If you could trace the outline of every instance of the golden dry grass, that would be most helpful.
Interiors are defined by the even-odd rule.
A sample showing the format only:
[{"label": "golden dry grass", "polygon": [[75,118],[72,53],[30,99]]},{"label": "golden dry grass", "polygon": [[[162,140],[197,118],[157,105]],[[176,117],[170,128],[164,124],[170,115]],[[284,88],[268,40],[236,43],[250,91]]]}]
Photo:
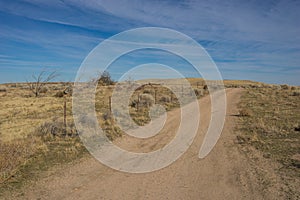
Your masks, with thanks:
[{"label": "golden dry grass", "polygon": [[[47,85],[49,92],[44,93],[38,98],[33,97],[31,91],[26,88],[26,84],[7,84],[1,86],[6,88],[6,91],[0,93],[0,150],[1,154],[0,163],[0,183],[14,176],[14,174],[18,174],[21,169],[33,160],[35,159],[36,155],[54,153],[49,146],[49,142],[42,139],[43,138],[36,133],[40,126],[46,122],[51,122],[55,118],[62,122],[63,120],[63,106],[64,98],[55,98],[54,96],[55,92],[64,89],[65,85],[57,83],[58,84],[51,84]],[[67,106],[67,117],[68,121],[72,121],[71,112],[71,98],[66,95]]]},{"label": "golden dry grass", "polygon": [[[63,109],[64,101],[67,101],[67,113],[68,131],[75,133],[74,129],[72,113],[72,97],[68,95],[62,98],[55,97],[57,93],[62,91],[66,88],[66,83],[59,83],[47,84],[48,90],[39,97],[35,98],[25,84],[11,84],[1,85],[0,98],[0,151],[2,156],[0,160],[0,172],[1,180],[5,180],[13,174],[19,172],[24,179],[28,178],[34,168],[43,169],[50,166],[54,163],[75,159],[85,152],[84,148],[76,134],[70,137],[49,135],[49,130],[41,135],[43,126],[60,126],[63,121]],[[299,99],[298,88],[281,89],[281,86],[275,86],[249,81],[235,81],[225,80],[226,87],[241,87],[248,88],[248,92],[245,98],[244,105],[249,109],[243,118],[245,123],[256,124],[259,128],[255,127],[256,132],[251,135],[252,140],[264,141],[263,137],[259,135],[259,130],[273,131],[273,129],[277,130],[286,130],[286,127],[292,127],[295,123],[299,123],[299,106],[295,100]],[[111,116],[109,108],[109,99],[115,86],[98,86],[96,92],[95,106],[99,124],[106,131],[106,135],[112,140],[119,137],[123,134]],[[154,89],[157,92],[156,101],[169,110],[179,106],[178,101],[171,91],[161,86],[150,87],[145,85],[141,90],[135,92],[131,99],[131,103],[138,95],[146,93],[154,96]],[[134,106],[128,105],[131,116],[136,123],[140,125],[147,124],[150,120],[148,113],[150,109],[146,106],[142,106],[138,108]],[[188,80],[196,91],[200,94],[205,84],[204,79],[190,78]],[[283,121],[278,129],[277,123],[268,123],[270,119],[275,116]],[[295,154],[293,149],[289,155],[288,163],[291,163]],[[175,79],[167,80],[169,84],[177,84],[181,82]],[[290,106],[296,106],[293,111],[286,109]],[[283,118],[280,114],[290,115],[290,118]],[[287,142],[288,145],[295,145],[294,142]],[[289,140],[291,135],[288,131],[284,135],[289,135]],[[182,90],[179,84],[177,90]],[[208,94],[204,90],[203,95]],[[277,97],[278,101],[274,101]]]},{"label": "golden dry grass", "polygon": [[266,159],[276,163],[280,166],[277,170],[278,175],[280,176],[287,189],[284,189],[287,194],[292,199],[296,197],[300,197],[299,189],[300,179],[300,129],[296,129],[300,124],[300,97],[294,94],[295,91],[300,91],[300,87],[295,87],[292,91],[289,86],[279,87],[275,85],[270,85],[265,87],[255,88],[247,88],[240,103],[240,110],[244,113],[244,117],[240,117],[240,124],[239,131],[240,133],[237,137],[237,142],[246,148],[249,145],[260,151]]},{"label": "golden dry grass", "polygon": [[[75,158],[83,152],[83,148],[77,136],[67,138],[64,136],[53,136],[49,130],[54,128],[59,131],[63,131],[63,127],[59,127],[63,122],[63,109],[64,101],[67,101],[67,114],[68,130],[71,131],[74,127],[72,113],[72,98],[69,94],[59,99],[56,94],[63,91],[67,85],[66,83],[50,83],[46,85],[47,89],[37,99],[28,88],[26,84],[18,83],[16,84],[5,84],[1,85],[0,100],[0,151],[2,156],[0,162],[0,181],[5,180],[19,171],[26,175],[26,170],[19,170],[24,169],[30,170],[28,166],[32,166],[36,162],[40,162],[40,165],[50,165],[54,162],[49,162],[39,158],[51,157],[58,162],[62,162],[70,157]],[[98,86],[95,101],[96,110],[99,124],[105,131],[107,136],[112,140],[122,135],[122,132],[111,117],[108,103],[114,86]],[[179,105],[174,97],[171,103],[167,100],[171,94],[169,90],[162,87],[157,87],[157,100],[165,106],[167,111]],[[141,125],[149,123],[148,108],[143,106],[138,110],[129,105],[128,107],[134,120]],[[152,88],[146,86],[139,91],[134,93],[132,100],[137,94],[148,93],[153,93]],[[170,81],[176,83],[176,79]],[[199,88],[204,85],[198,84]],[[39,157],[38,161],[35,157]]]}]

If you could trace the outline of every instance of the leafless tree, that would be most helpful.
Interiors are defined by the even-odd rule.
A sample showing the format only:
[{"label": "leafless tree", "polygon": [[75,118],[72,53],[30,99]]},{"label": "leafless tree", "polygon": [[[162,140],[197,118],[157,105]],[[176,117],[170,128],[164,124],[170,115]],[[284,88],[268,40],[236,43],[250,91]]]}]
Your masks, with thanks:
[{"label": "leafless tree", "polygon": [[113,85],[114,83],[114,82],[111,77],[110,73],[107,71],[103,71],[105,72],[100,73],[100,75],[97,81],[98,81],[98,84],[101,85],[107,86],[108,85]]},{"label": "leafless tree", "polygon": [[43,70],[38,75],[32,74],[32,76],[33,82],[31,82],[27,81],[27,85],[28,85],[30,90],[34,93],[35,97],[38,97],[42,89],[43,89],[46,84],[58,76],[57,72],[55,71],[48,73],[47,71]]}]

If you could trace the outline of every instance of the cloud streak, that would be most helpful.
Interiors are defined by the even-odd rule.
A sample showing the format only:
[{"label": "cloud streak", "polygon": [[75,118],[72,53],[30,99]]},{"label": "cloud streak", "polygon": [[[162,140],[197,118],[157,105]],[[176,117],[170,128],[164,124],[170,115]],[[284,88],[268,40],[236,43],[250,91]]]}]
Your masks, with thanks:
[{"label": "cloud streak", "polygon": [[[96,0],[85,1],[81,0],[49,1],[32,0],[7,2],[0,0],[0,40],[1,44],[0,51],[1,58],[10,60],[9,66],[6,60],[1,60],[0,70],[6,66],[24,67],[21,62],[33,64],[37,69],[39,64],[44,62],[54,66],[65,65],[66,68],[76,69],[91,49],[104,39],[124,30],[145,26],[155,26],[171,28],[182,32],[190,36],[203,45],[218,65],[225,78],[236,78],[237,74],[242,77],[247,76],[247,72],[251,71],[259,77],[266,72],[270,73],[265,81],[272,82],[277,78],[279,82],[286,82],[300,85],[300,82],[293,78],[300,68],[300,28],[298,20],[300,16],[300,2],[291,0],[261,1],[256,0],[247,2],[238,0],[226,1],[215,0],[211,1],[184,1],[180,3],[169,0],[163,1],[118,0],[120,1]],[[285,79],[281,78],[281,73],[285,73]],[[255,78],[255,75],[248,78]]]}]

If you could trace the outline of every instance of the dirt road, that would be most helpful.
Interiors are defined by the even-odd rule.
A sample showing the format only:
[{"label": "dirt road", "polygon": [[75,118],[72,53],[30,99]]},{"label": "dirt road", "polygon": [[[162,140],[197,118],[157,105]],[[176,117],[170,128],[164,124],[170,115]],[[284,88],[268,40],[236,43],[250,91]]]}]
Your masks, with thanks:
[{"label": "dirt road", "polygon": [[[158,171],[144,174],[132,174],[116,171],[101,164],[93,158],[85,158],[75,163],[53,169],[49,171],[37,182],[33,185],[24,189],[24,193],[14,198],[27,199],[131,199],[201,199],[268,199],[272,199],[271,195],[267,195],[262,193],[255,174],[251,168],[246,157],[240,153],[235,143],[234,143],[236,136],[233,129],[236,121],[237,107],[242,90],[240,89],[231,89],[227,91],[227,112],[225,125],[221,137],[211,153],[206,158],[202,159],[198,158],[199,149],[202,143],[204,135],[208,127],[210,118],[210,101],[209,97],[202,98],[199,102],[201,111],[200,126],[198,133],[193,143],[186,153],[175,162],[169,166]],[[131,150],[137,150],[145,152],[154,150],[159,148],[165,144],[172,138],[174,131],[178,126],[180,116],[177,109],[168,113],[168,121],[163,133],[147,141],[142,140],[138,141],[128,137],[125,137],[115,143]]]}]

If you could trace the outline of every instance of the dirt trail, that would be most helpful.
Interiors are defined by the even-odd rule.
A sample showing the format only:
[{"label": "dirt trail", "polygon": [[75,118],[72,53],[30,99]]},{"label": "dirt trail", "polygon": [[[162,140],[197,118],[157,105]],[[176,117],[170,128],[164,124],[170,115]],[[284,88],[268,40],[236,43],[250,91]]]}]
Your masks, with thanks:
[{"label": "dirt trail", "polygon": [[[63,167],[58,167],[47,172],[45,176],[32,186],[25,188],[22,195],[14,198],[27,199],[129,199],[197,199],[267,199],[260,191],[259,185],[253,171],[246,158],[239,151],[234,143],[235,137],[233,130],[235,123],[235,116],[238,112],[236,106],[242,93],[242,89],[231,89],[227,91],[227,112],[225,125],[221,137],[211,153],[205,159],[198,159],[198,152],[209,124],[210,116],[210,97],[203,98],[199,101],[201,112],[200,127],[197,135],[193,143],[186,153],[175,162],[169,166],[159,171],[143,174],[132,174],[116,171],[101,164],[93,158],[85,158],[73,165],[67,165]],[[117,142],[122,146],[125,142],[131,150],[138,149],[142,147],[144,151],[151,151],[158,148],[169,141],[174,131],[167,131],[176,129],[180,119],[176,110],[168,113],[169,122],[165,128],[165,132],[170,134],[162,134],[152,141],[148,142],[144,141],[138,142],[127,137]]]}]

